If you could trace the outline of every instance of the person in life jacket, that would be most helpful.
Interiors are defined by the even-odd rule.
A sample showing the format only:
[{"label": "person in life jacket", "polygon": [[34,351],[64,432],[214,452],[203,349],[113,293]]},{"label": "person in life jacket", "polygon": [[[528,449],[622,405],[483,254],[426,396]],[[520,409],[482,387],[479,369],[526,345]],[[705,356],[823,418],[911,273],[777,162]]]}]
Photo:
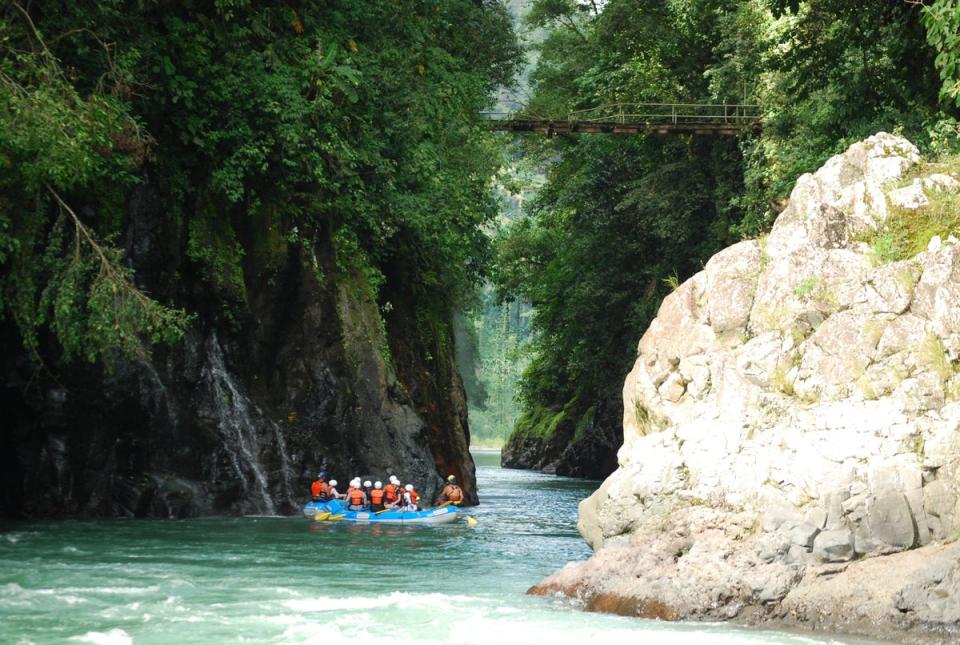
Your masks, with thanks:
[{"label": "person in life jacket", "polygon": [[311,484],[311,494],[313,501],[322,502],[328,501],[328,485],[326,482],[326,471],[321,471],[318,475],[316,480]]},{"label": "person in life jacket", "polygon": [[328,497],[332,500],[339,499],[341,496],[336,487],[338,483],[337,480],[330,480],[328,487]]},{"label": "person in life jacket", "polygon": [[390,475],[389,482],[384,488],[384,508],[395,508],[400,502],[400,494],[401,492],[399,479],[394,475]]},{"label": "person in life jacket", "polygon": [[435,504],[448,503],[459,506],[463,501],[463,490],[457,485],[457,481],[455,475],[449,475],[445,485],[436,500]]},{"label": "person in life jacket", "polygon": [[402,497],[403,503],[401,510],[406,511],[415,511],[419,510],[419,506],[420,496],[415,490],[412,484],[407,484],[404,488],[404,492]]},{"label": "person in life jacket", "polygon": [[369,497],[372,511],[377,512],[381,511],[385,509],[384,503],[385,493],[382,482],[376,481],[370,491]]},{"label": "person in life jacket", "polygon": [[355,479],[350,482],[350,486],[346,492],[346,500],[348,510],[359,511],[365,509],[368,502],[367,495],[361,487],[361,483],[359,479]]}]

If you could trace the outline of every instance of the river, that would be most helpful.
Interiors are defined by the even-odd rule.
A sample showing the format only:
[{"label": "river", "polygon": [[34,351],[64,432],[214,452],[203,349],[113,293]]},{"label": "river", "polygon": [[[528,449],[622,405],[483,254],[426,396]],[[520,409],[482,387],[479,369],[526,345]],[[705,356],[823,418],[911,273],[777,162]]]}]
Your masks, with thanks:
[{"label": "river", "polygon": [[577,502],[591,492],[596,483],[499,468],[499,453],[477,453],[481,506],[467,510],[479,523],[426,527],[322,525],[301,518],[255,517],[182,520],[131,520],[22,522],[0,526],[0,642],[187,643],[249,642],[401,645],[405,643],[539,643],[584,645],[588,643],[825,643],[839,640],[715,625],[665,623],[580,612],[564,600],[524,596],[528,587],[568,561],[586,559],[590,552],[575,530]]}]

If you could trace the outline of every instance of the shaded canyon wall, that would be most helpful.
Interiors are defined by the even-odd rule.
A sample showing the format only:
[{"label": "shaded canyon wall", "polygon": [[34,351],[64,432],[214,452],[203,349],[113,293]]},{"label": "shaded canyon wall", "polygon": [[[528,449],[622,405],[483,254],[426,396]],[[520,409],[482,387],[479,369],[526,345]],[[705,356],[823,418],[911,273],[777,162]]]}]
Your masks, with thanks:
[{"label": "shaded canyon wall", "polygon": [[[454,363],[452,342],[426,345],[414,324],[419,303],[389,275],[381,296],[393,304],[382,325],[378,306],[360,273],[338,269],[331,235],[321,233],[309,244],[289,243],[268,223],[251,222],[241,228],[245,290],[243,299],[229,303],[187,260],[184,225],[161,213],[158,187],[148,180],[131,195],[124,245],[141,286],[162,301],[179,302],[198,315],[184,339],[172,347],[156,347],[148,361],[117,359],[113,367],[57,362],[51,342],[45,343],[44,366],[25,353],[11,324],[0,327],[3,376],[0,403],[5,417],[0,439],[3,514],[9,516],[178,516],[293,513],[307,497],[308,484],[323,464],[344,488],[351,475],[382,479],[392,472],[431,498],[447,473],[459,475],[470,502],[477,500],[462,384]],[[266,238],[272,245],[270,271],[258,250]]]}]

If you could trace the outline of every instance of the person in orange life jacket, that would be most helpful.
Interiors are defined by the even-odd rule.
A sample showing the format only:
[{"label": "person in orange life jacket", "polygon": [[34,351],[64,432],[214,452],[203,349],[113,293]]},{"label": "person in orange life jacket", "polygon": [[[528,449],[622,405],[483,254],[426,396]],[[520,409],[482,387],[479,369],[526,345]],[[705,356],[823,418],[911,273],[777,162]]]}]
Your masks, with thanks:
[{"label": "person in orange life jacket", "polygon": [[316,480],[311,484],[311,494],[313,501],[324,502],[328,500],[328,485],[326,482],[326,471],[321,471],[318,475]]},{"label": "person in orange life jacket", "polygon": [[369,480],[367,480],[363,482],[363,489],[367,496],[369,501],[370,496],[373,486],[372,482]]},{"label": "person in orange life jacket", "polygon": [[341,496],[336,487],[338,483],[337,480],[330,480],[328,487],[328,497],[332,500],[339,499]]},{"label": "person in orange life jacket", "polygon": [[389,482],[384,488],[384,507],[389,509],[397,506],[400,502],[400,492],[401,492],[399,479],[394,475],[390,475]]},{"label": "person in orange life jacket", "polygon": [[446,502],[459,506],[463,500],[463,490],[457,485],[457,481],[455,475],[448,475],[446,483],[436,500],[435,504],[440,504]]},{"label": "person in orange life jacket", "polygon": [[359,511],[365,509],[368,501],[367,496],[361,487],[361,483],[359,479],[355,479],[350,482],[350,486],[347,490],[346,497],[347,506],[348,510]]},{"label": "person in orange life jacket", "polygon": [[407,484],[404,488],[404,492],[402,496],[403,504],[401,510],[406,511],[415,511],[419,510],[420,495],[414,490],[413,484]]},{"label": "person in orange life jacket", "polygon": [[370,498],[371,510],[375,512],[381,511],[385,509],[384,505],[385,493],[382,482],[378,481],[375,482],[373,487],[370,491]]}]

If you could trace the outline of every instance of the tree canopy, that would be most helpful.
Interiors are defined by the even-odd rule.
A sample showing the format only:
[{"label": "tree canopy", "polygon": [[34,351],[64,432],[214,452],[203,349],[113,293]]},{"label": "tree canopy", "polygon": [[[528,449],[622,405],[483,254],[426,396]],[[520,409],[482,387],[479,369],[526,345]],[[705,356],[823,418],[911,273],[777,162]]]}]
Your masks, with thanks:
[{"label": "tree canopy", "polygon": [[118,244],[130,191],[148,181],[159,187],[164,221],[185,238],[188,262],[177,271],[204,279],[228,312],[244,305],[248,280],[271,277],[271,247],[299,244],[308,258],[318,240],[332,237],[343,268],[364,273],[375,293],[390,262],[401,256],[408,273],[393,277],[447,309],[476,283],[491,253],[483,227],[497,212],[490,185],[500,163],[500,149],[479,118],[495,87],[510,82],[521,56],[509,14],[496,0],[251,3],[247,0],[208,0],[72,3],[37,0],[8,3],[0,11],[0,284],[0,314],[15,321],[26,347],[36,349],[38,337],[50,331],[65,355],[97,360],[113,350],[143,351],[143,340],[176,340],[188,323],[193,302],[158,302],[145,294]]},{"label": "tree canopy", "polygon": [[881,130],[899,131],[922,146],[941,149],[957,142],[956,81],[959,77],[956,1],[852,3],[841,0],[610,0],[602,4],[577,0],[536,0],[526,20],[532,25],[550,29],[532,78],[534,93],[526,109],[532,115],[562,116],[573,110],[620,102],[742,103],[759,105],[763,115],[763,133],[733,140],[689,135],[649,135],[626,138],[597,135],[561,135],[549,140],[525,138],[525,154],[544,163],[548,180],[523,220],[505,230],[498,239],[497,284],[502,298],[526,298],[534,303],[535,353],[520,385],[525,408],[582,413],[599,400],[619,407],[620,387],[636,355],[636,344],[667,291],[697,271],[714,252],[742,237],[763,234],[779,212],[794,181],[855,141]]}]

